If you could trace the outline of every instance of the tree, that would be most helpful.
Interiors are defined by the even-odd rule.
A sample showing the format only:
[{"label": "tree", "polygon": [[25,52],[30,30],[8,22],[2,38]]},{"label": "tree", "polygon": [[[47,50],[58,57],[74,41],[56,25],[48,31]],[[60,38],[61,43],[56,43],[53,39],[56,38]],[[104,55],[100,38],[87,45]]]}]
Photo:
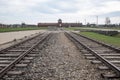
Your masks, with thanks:
[{"label": "tree", "polygon": [[88,27],[90,27],[90,23],[88,21],[87,26]]},{"label": "tree", "polygon": [[24,22],[20,24],[22,25],[20,26],[25,27],[26,24]]},{"label": "tree", "polygon": [[110,25],[111,21],[109,17],[106,17],[105,22],[106,25]]}]

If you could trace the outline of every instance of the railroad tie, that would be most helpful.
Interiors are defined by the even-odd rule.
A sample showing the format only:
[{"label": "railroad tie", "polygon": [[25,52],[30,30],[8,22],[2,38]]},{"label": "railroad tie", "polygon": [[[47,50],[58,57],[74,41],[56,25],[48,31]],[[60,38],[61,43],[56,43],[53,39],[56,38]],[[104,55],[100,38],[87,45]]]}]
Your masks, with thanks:
[{"label": "railroad tie", "polygon": [[[91,63],[96,64],[101,64],[102,62],[97,60],[93,60],[92,62],[91,60]],[[110,61],[111,63],[116,64],[120,64],[120,61]]]},{"label": "railroad tie", "polygon": [[[12,62],[13,61],[3,60],[5,61],[0,61],[0,64],[8,64]],[[19,62],[21,63],[30,63],[30,60],[23,60],[21,61]]]},{"label": "railroad tie", "polygon": [[[28,64],[16,64],[15,67],[20,68],[27,67]],[[6,67],[8,65],[6,64],[0,64],[0,67]]]},{"label": "railroad tie", "polygon": [[7,75],[23,75],[24,73],[24,71],[9,71],[8,70]]}]

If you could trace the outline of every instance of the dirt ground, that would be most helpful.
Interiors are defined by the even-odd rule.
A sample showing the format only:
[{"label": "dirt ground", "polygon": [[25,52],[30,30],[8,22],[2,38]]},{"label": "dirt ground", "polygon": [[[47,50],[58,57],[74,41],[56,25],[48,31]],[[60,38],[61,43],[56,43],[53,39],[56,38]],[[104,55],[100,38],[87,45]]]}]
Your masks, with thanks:
[{"label": "dirt ground", "polygon": [[0,33],[0,44],[1,44],[11,41],[15,39],[19,39],[25,37],[23,36],[28,36],[32,34],[34,34],[40,32],[44,32],[46,30],[32,30],[30,31],[24,31],[10,32]]},{"label": "dirt ground", "polygon": [[[44,30],[32,30],[30,31],[24,31],[10,32],[0,33],[0,49],[5,48],[18,42],[21,41],[22,38],[22,40],[25,39],[25,36],[30,37],[35,36],[33,35],[37,35],[35,34],[41,32],[41,33],[46,31]],[[16,39],[16,41],[12,41],[15,40]]]}]

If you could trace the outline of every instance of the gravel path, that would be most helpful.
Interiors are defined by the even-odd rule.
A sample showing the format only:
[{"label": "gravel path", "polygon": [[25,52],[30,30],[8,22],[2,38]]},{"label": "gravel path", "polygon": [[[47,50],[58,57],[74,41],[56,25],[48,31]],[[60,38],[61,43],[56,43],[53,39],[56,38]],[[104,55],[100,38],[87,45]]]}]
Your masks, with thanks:
[{"label": "gravel path", "polygon": [[30,31],[24,31],[10,32],[0,33],[0,44],[1,44],[11,41],[15,39],[19,39],[24,37],[25,36],[31,36],[29,35],[34,34],[40,32],[45,32],[45,30],[32,30]]},{"label": "gravel path", "polygon": [[44,30],[32,30],[30,31],[22,31],[14,32],[10,32],[0,33],[0,49],[5,48],[14,44],[20,42],[20,41],[33,36],[37,34],[36,33],[42,32],[40,33],[47,32]]},{"label": "gravel path", "polygon": [[34,59],[33,64],[30,64],[31,67],[28,68],[27,71],[26,75],[23,75],[29,80],[103,80],[99,77],[100,75],[97,70],[94,64],[93,66],[88,60],[84,59],[84,57],[79,50],[75,47],[73,43],[65,37],[64,33],[61,32],[59,33],[56,32],[52,38],[53,39],[50,39],[48,44],[42,49],[40,53],[36,59]]}]

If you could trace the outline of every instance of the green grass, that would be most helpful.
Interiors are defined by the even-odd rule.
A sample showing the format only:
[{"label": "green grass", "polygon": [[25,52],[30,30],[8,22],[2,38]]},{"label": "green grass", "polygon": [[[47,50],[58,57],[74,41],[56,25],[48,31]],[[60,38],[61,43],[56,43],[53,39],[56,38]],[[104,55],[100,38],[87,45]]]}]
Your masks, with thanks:
[{"label": "green grass", "polygon": [[115,37],[119,37],[120,39],[120,33],[114,36]]},{"label": "green grass", "polygon": [[63,28],[66,30],[79,30],[81,28],[79,27],[71,27],[67,28]]},{"label": "green grass", "polygon": [[34,30],[47,29],[46,27],[25,27],[21,28],[23,27],[20,27],[16,28],[0,28],[0,32],[7,32],[20,31],[33,30]]},{"label": "green grass", "polygon": [[96,30],[105,29],[116,30],[120,30],[120,28],[116,27],[111,28],[105,27],[98,27],[100,28],[94,27],[71,27],[67,28],[63,28],[66,30]]},{"label": "green grass", "polygon": [[120,38],[119,37],[115,37],[109,36],[104,35],[92,32],[80,32],[80,34],[85,36],[99,41],[104,42],[108,44],[114,45],[115,46],[120,47]]}]

